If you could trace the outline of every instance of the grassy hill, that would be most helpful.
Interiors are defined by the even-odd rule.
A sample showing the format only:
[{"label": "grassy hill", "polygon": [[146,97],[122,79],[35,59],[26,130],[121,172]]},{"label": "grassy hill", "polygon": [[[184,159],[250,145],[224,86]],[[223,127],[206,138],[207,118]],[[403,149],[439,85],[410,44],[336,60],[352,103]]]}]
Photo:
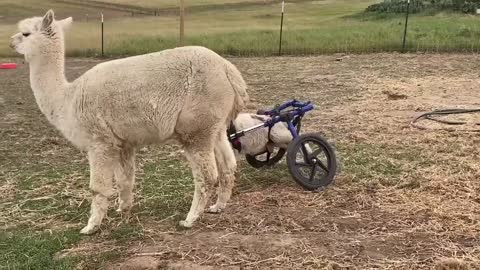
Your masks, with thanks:
[{"label": "grassy hill", "polygon": [[[34,15],[41,15],[49,8],[53,8],[59,18],[73,16],[75,23],[67,37],[67,51],[69,55],[85,56],[98,55],[100,46],[100,35],[99,12],[105,13],[105,38],[106,54],[114,56],[139,54],[177,46],[178,37],[178,26],[177,1],[89,0],[45,0],[38,4],[33,0],[5,0],[0,3],[0,55],[7,56],[12,55],[12,51],[8,48],[8,38],[16,31],[15,23],[22,18]],[[367,6],[377,1],[366,0],[310,1],[287,1],[284,28],[284,52],[288,54],[308,54],[342,52],[370,52],[399,50],[402,38],[404,15],[370,16],[361,14]],[[271,55],[277,53],[280,16],[280,1],[267,0],[191,0],[186,2],[187,6],[186,25],[186,38],[188,44],[207,46],[223,54],[246,55]],[[416,14],[411,17],[407,43],[410,50],[433,51],[477,51],[480,45],[480,29],[478,16],[448,13]]]}]

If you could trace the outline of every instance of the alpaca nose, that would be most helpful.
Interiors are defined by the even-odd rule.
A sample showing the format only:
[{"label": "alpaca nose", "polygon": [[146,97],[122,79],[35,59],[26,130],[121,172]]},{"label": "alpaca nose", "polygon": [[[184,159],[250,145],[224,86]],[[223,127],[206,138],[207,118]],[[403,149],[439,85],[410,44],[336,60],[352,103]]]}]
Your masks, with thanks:
[{"label": "alpaca nose", "polygon": [[15,46],[12,40],[9,45],[12,49],[15,49]]}]

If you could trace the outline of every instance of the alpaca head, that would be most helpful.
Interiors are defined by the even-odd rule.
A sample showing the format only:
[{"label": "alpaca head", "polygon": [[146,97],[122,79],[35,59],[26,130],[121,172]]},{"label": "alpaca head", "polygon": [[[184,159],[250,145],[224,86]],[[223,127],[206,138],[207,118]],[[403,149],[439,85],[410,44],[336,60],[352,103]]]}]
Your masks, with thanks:
[{"label": "alpaca head", "polygon": [[19,53],[24,55],[27,61],[37,56],[54,51],[63,52],[64,41],[63,37],[64,31],[72,24],[72,18],[70,17],[66,19],[57,21],[54,17],[54,12],[50,10],[42,17],[34,17],[22,20],[18,24],[18,28],[20,32],[12,36],[10,46]]}]

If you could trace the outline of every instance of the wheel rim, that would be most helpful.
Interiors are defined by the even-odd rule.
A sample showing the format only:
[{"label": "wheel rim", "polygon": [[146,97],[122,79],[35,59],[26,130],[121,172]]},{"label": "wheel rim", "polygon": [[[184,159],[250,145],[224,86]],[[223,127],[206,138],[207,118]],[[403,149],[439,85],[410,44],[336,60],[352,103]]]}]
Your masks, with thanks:
[{"label": "wheel rim", "polygon": [[279,162],[284,155],[285,153],[285,149],[278,148],[274,148],[274,151],[272,152],[265,151],[256,155],[246,155],[247,159],[248,162],[255,167],[270,166],[271,166]]},{"label": "wheel rim", "polygon": [[323,185],[325,180],[328,180],[328,177],[332,170],[332,158],[329,153],[323,142],[314,140],[307,141],[301,142],[300,147],[296,148],[295,159],[295,168],[301,177],[304,182],[309,185]]}]

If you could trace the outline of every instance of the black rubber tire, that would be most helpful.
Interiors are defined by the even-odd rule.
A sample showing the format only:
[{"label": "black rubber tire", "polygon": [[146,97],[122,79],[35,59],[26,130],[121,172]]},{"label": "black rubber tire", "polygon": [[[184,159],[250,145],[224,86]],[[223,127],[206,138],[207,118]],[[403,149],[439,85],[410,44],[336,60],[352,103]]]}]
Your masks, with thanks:
[{"label": "black rubber tire", "polygon": [[265,166],[270,167],[274,165],[280,161],[283,157],[285,154],[286,150],[281,148],[279,148],[277,154],[270,158],[268,162],[266,161],[259,160],[255,157],[257,156],[249,155],[245,155],[246,159],[247,162],[253,167],[258,169],[263,167]]},{"label": "black rubber tire", "polygon": [[[307,190],[314,190],[326,186],[332,182],[336,174],[337,164],[335,152],[329,143],[319,135],[310,133],[301,135],[294,139],[289,145],[287,152],[287,161],[288,169],[294,180],[300,185]],[[327,165],[320,161],[313,162],[313,157],[305,156],[305,152],[300,148],[307,143],[312,143],[320,147],[315,152],[322,150],[327,160]],[[311,167],[310,178],[305,177],[300,171],[299,167]],[[304,163],[297,163],[297,154],[300,150],[304,158]],[[321,168],[325,174],[324,176],[317,180],[315,177],[318,173],[317,167]],[[313,171],[313,181],[310,180]],[[318,157],[319,152],[314,158]]]}]

